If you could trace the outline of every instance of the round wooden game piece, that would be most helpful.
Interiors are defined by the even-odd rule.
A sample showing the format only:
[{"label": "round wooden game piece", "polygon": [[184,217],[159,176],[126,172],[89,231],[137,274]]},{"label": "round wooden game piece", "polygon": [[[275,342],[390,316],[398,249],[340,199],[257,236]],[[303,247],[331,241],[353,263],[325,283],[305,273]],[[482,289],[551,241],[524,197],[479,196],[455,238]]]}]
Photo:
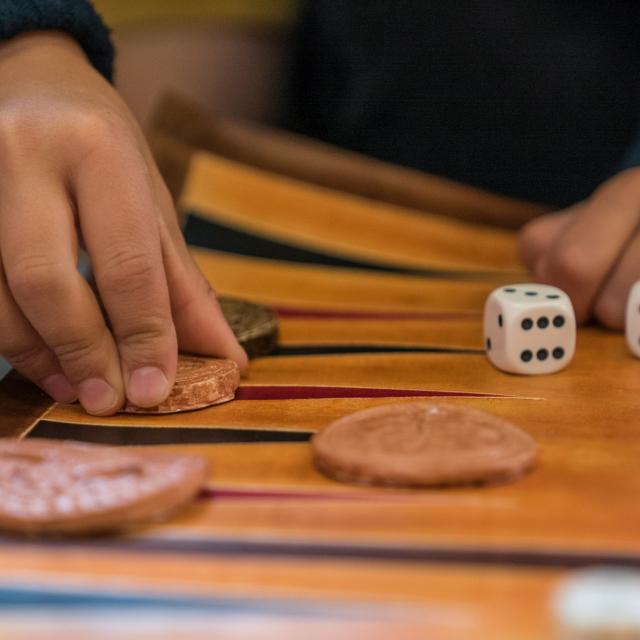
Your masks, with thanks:
[{"label": "round wooden game piece", "polygon": [[195,456],[136,450],[73,442],[42,439],[0,439],[0,530],[32,535],[67,534],[85,534],[116,530],[134,524],[162,520],[191,502],[207,479],[207,461]]},{"label": "round wooden game piece", "polygon": [[521,476],[535,464],[537,449],[535,442],[529,435],[501,418],[482,411],[458,406],[416,402],[389,405],[363,410],[339,419],[315,435],[312,441],[316,466],[327,475],[344,482],[405,487],[418,487],[507,481]]},{"label": "round wooden game piece", "polygon": [[268,307],[238,299],[226,297],[220,297],[219,302],[224,315],[239,342],[246,352],[249,358],[254,358],[272,353],[277,347],[279,330],[277,316],[273,310]]},{"label": "round wooden game piece", "polygon": [[138,407],[128,402],[121,411],[125,413],[150,414],[160,414],[173,413],[198,409],[208,406],[223,403],[233,399],[240,380],[239,366],[233,360],[218,359],[180,354],[178,360],[176,379],[171,392],[165,401],[154,407]]}]

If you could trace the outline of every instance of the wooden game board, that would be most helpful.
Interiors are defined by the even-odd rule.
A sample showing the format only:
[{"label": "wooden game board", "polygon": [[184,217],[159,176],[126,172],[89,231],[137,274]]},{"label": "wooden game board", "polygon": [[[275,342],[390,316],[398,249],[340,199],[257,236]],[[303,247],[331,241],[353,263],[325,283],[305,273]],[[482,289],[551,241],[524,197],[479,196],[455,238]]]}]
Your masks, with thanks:
[{"label": "wooden game board", "polygon": [[[274,306],[281,320],[279,352],[253,362],[234,402],[191,413],[163,416],[90,417],[75,406],[52,405],[32,387],[12,375],[0,387],[0,422],[4,435],[57,437],[195,451],[212,460],[211,482],[194,507],[175,520],[116,538],[42,543],[4,539],[0,545],[1,585],[103,592],[241,603],[262,621],[255,635],[230,632],[247,620],[215,615],[216,637],[294,638],[323,636],[385,638],[549,638],[552,625],[549,602],[556,584],[573,568],[594,564],[640,565],[640,489],[637,399],[640,392],[640,364],[627,353],[623,336],[592,327],[580,329],[575,360],[565,372],[545,377],[510,376],[493,369],[482,353],[481,311],[485,297],[497,285],[526,279],[517,262],[513,232],[425,214],[299,182],[202,152],[192,157],[181,203],[187,217],[186,233],[198,263],[219,292]],[[449,402],[488,410],[515,422],[541,445],[538,469],[515,484],[485,488],[402,491],[345,486],[327,479],[313,468],[308,440],[313,432],[338,416],[362,408],[401,400]]]}]

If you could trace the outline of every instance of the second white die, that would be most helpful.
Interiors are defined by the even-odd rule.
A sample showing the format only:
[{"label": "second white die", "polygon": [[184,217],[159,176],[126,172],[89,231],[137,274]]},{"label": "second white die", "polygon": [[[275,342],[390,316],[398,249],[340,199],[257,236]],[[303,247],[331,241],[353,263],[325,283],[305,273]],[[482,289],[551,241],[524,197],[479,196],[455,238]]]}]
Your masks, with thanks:
[{"label": "second white die", "polygon": [[566,367],[574,356],[576,336],[576,323],[574,310],[567,294],[555,287],[539,284],[524,283],[504,286],[493,291],[487,299],[484,312],[484,332],[486,355],[493,365],[506,372],[532,375],[553,373]]},{"label": "second white die", "polygon": [[640,282],[636,282],[631,288],[627,302],[626,313],[625,331],[628,346],[633,355],[640,358]]}]

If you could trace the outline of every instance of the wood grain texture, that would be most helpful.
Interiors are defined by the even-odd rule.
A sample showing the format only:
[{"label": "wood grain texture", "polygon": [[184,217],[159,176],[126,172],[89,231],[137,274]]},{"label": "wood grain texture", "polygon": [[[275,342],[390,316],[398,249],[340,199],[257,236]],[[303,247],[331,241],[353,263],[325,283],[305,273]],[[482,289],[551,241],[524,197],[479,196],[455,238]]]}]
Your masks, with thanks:
[{"label": "wood grain texture", "polygon": [[[580,328],[575,359],[565,371],[553,375],[530,377],[505,374],[494,369],[479,350],[483,342],[480,312],[488,292],[515,277],[514,236],[502,230],[478,232],[477,228],[379,205],[368,207],[357,199],[266,174],[210,155],[197,161],[188,179],[188,203],[199,215],[296,243],[314,242],[314,248],[399,263],[464,269],[468,279],[382,273],[369,270],[306,264],[237,255],[230,250],[193,250],[196,261],[217,291],[290,310],[281,316],[281,345],[395,344],[468,349],[463,353],[358,353],[274,356],[255,359],[241,386],[403,390],[454,394],[446,402],[486,410],[508,419],[533,436],[540,448],[540,462],[534,472],[512,485],[412,492],[353,487],[332,482],[314,468],[307,442],[227,441],[214,444],[167,444],[167,450],[197,452],[210,460],[212,472],[207,490],[189,512],[174,520],[101,545],[0,548],[0,566],[30,567],[54,581],[77,580],[108,586],[118,571],[145,590],[219,593],[226,590],[242,597],[285,595],[314,601],[416,603],[435,613],[427,622],[410,628],[425,637],[550,638],[548,598],[566,569],[598,562],[640,566],[640,491],[637,399],[640,392],[639,362],[628,354],[623,336],[593,327]],[[168,416],[89,417],[76,406],[54,406],[45,418],[70,430],[122,428],[185,429],[273,434],[313,432],[346,413],[399,401],[390,397],[365,397],[320,397],[305,399],[244,399],[201,411]],[[472,278],[477,269],[494,275]],[[281,638],[298,637],[290,628]]]},{"label": "wood grain texture", "polygon": [[[10,547],[0,548],[0,562],[14,582],[28,581],[46,583],[64,576],[64,586],[86,588],[99,585],[116,591],[126,586],[127,591],[200,597],[213,596],[257,598],[264,602],[282,597],[294,602],[321,602],[375,608],[380,616],[375,621],[375,630],[366,625],[364,629],[374,633],[365,637],[387,638],[390,631],[400,632],[396,637],[409,639],[421,637],[455,639],[484,636],[484,630],[491,629],[491,638],[498,640],[542,640],[550,637],[553,627],[547,604],[554,588],[567,572],[534,569],[513,571],[507,568],[428,566],[380,563],[338,562],[325,560],[303,561],[287,558],[214,556],[205,558],[157,553],[136,555],[133,563],[131,553],[101,549],[58,549],[54,555],[45,547]],[[337,633],[339,637],[355,637],[344,633],[351,622],[343,617],[342,621],[329,621],[323,631]],[[283,637],[296,637],[301,630],[293,625]],[[523,629],[522,620],[527,619],[528,629]]]},{"label": "wood grain texture", "polygon": [[251,300],[273,305],[288,305],[314,309],[353,311],[413,312],[417,311],[434,312],[477,311],[482,308],[485,297],[495,286],[527,277],[521,273],[495,279],[489,282],[483,281],[472,282],[381,273],[352,269],[329,269],[319,266],[302,264],[294,266],[274,260],[244,257],[194,248],[192,252],[200,268],[220,293],[229,295],[233,292]]},{"label": "wood grain texture", "polygon": [[243,167],[232,161],[201,152],[193,157],[181,202],[183,207],[215,220],[233,224],[247,230],[289,241],[296,244],[352,256],[408,266],[455,269],[519,271],[510,233],[477,224],[465,223],[440,215],[426,216],[421,212],[390,205],[385,205],[355,196],[340,194],[256,169]]},{"label": "wood grain texture", "polygon": [[4,379],[0,380],[0,437],[16,437],[24,434],[53,406],[53,401],[39,389],[16,372],[12,370]]}]

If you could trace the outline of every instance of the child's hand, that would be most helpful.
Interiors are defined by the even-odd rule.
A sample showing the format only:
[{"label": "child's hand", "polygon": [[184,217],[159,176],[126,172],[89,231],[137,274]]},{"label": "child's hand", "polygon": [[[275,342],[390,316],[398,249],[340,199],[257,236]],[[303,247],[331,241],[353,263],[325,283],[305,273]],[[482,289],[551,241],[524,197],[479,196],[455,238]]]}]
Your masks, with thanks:
[{"label": "child's hand", "polygon": [[560,212],[539,217],[525,226],[520,234],[520,255],[523,262],[536,278],[543,282],[558,286],[569,294],[574,305],[578,322],[584,322],[593,316],[604,326],[614,329],[623,329],[627,296],[632,284],[640,278],[640,169],[634,168],[621,173],[604,183],[586,200]]},{"label": "child's hand", "polygon": [[[88,412],[111,415],[123,404],[126,395],[135,404],[152,407],[166,397],[174,381],[178,346],[184,350],[233,358],[244,368],[247,359],[222,316],[212,291],[191,259],[177,225],[173,204],[136,122],[115,90],[95,71],[74,41],[58,33],[31,33],[0,44],[0,354],[57,400],[70,401],[78,397]],[[91,257],[99,295],[111,323],[108,329],[93,291],[76,271],[77,252],[80,241]]]}]

